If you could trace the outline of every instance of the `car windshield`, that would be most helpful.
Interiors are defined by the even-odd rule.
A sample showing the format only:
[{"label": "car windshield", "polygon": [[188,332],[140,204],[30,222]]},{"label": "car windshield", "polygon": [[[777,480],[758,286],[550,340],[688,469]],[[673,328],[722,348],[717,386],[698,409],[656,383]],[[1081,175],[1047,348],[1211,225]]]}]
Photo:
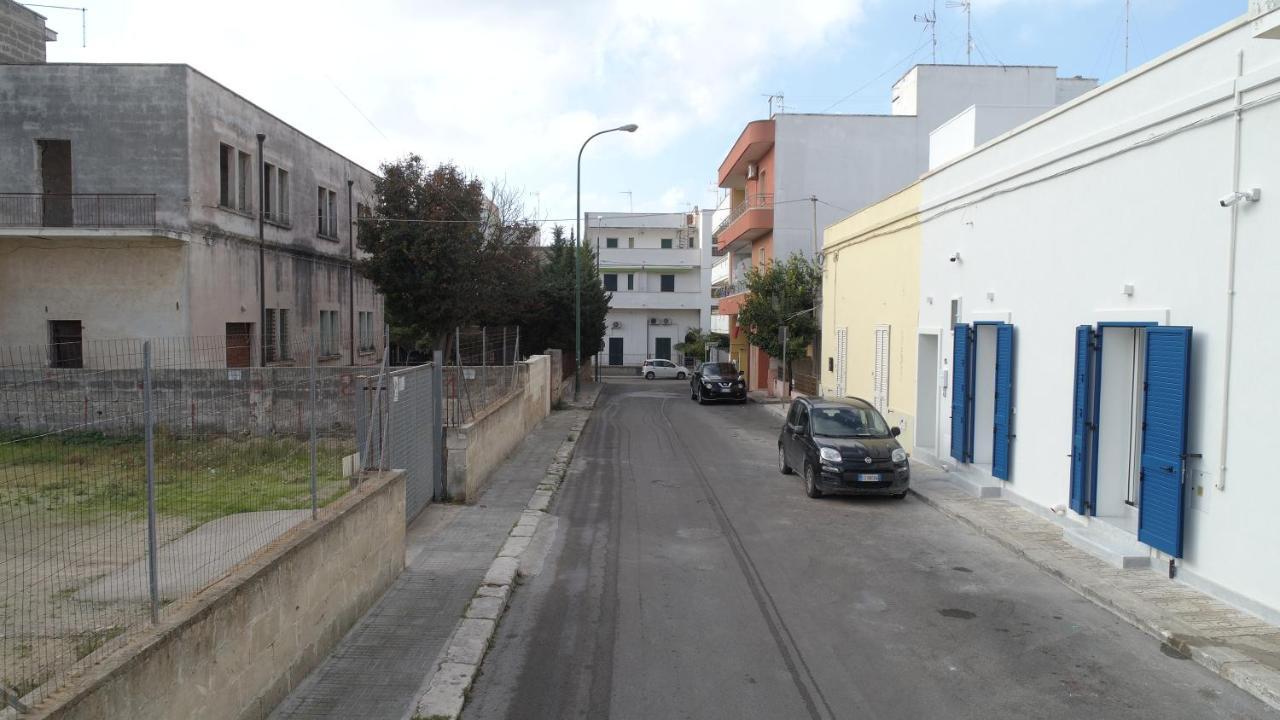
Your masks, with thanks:
[{"label": "car windshield", "polygon": [[889,429],[877,411],[869,408],[847,407],[820,407],[812,410],[812,426],[814,435],[829,437],[884,437],[889,435]]},{"label": "car windshield", "polygon": [[708,363],[701,366],[701,372],[705,377],[712,378],[732,378],[737,376],[737,369],[732,363]]}]

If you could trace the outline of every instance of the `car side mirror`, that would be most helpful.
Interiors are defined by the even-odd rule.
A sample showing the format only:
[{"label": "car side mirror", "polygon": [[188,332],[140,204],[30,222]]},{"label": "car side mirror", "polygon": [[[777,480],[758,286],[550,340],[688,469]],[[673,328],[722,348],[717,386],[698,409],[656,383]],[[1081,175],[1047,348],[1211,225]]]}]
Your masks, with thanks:
[{"label": "car side mirror", "polygon": [[901,427],[895,426],[890,429],[891,436],[896,437],[900,436],[901,432]]}]

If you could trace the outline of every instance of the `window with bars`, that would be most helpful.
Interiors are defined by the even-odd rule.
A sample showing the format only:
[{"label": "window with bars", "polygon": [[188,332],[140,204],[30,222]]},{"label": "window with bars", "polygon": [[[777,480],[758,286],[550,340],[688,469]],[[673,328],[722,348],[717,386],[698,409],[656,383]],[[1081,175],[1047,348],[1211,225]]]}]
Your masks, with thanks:
[{"label": "window with bars", "polygon": [[277,345],[277,310],[268,308],[264,313],[264,329],[265,343],[263,348],[264,362],[272,362],[279,359],[279,355]]},{"label": "window with bars", "polygon": [[292,359],[290,336],[290,325],[289,321],[290,311],[287,309],[278,309],[278,338],[279,358],[282,360],[288,360]]}]

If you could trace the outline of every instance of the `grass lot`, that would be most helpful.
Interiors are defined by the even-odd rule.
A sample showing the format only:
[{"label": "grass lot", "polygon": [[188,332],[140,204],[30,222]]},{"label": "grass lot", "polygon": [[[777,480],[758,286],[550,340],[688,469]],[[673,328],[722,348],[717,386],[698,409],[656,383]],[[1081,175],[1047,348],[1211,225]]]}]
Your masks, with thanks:
[{"label": "grass lot", "polygon": [[[293,437],[183,438],[157,434],[155,448],[158,514],[182,517],[197,525],[229,514],[252,511],[309,508],[309,450],[307,441]],[[113,437],[96,433],[64,434],[27,437],[0,434],[0,518],[25,505],[60,513],[145,513],[146,485],[144,444],[141,437]],[[317,453],[319,499],[322,505],[340,496],[348,486],[341,473],[342,457],[352,451],[346,443],[321,440]]]}]

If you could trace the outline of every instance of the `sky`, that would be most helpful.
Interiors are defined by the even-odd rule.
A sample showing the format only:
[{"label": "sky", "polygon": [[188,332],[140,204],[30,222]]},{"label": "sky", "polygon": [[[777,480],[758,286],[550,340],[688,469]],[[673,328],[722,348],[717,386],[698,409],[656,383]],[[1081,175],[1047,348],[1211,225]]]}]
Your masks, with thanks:
[{"label": "sky", "polygon": [[[221,0],[215,3],[180,0],[54,0],[87,7],[87,30],[82,42],[80,12],[37,8],[60,37],[48,46],[50,62],[168,62],[189,64],[369,169],[414,152],[430,163],[452,162],[469,173],[522,193],[528,216],[549,223],[573,223],[576,155],[584,138],[598,130],[636,122],[637,133],[609,133],[590,142],[582,162],[584,211],[661,212],[716,206],[715,170],[747,122],[769,116],[770,94],[780,94],[786,112],[888,113],[890,86],[913,64],[931,62],[930,34],[913,16],[934,12],[935,0],[359,0]],[[1085,75],[1106,82],[1124,73],[1124,0],[972,0],[973,63],[1057,65],[1061,76]],[[1135,67],[1247,12],[1247,0],[1131,0],[1129,67]],[[964,9],[936,1],[938,63],[965,63]]]}]

